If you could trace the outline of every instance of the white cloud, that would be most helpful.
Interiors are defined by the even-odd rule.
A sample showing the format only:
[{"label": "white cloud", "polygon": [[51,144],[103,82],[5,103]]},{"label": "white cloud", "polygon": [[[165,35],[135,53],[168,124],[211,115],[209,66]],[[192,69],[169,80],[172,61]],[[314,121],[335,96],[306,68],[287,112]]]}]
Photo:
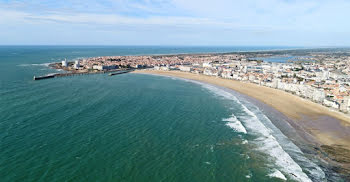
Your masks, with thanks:
[{"label": "white cloud", "polygon": [[[9,35],[13,36],[13,30],[27,29],[37,32],[50,30],[54,33],[59,34],[57,27],[71,31],[76,36],[83,28],[86,35],[102,37],[104,35],[96,35],[97,31],[108,32],[112,35],[122,33],[134,36],[136,41],[141,36],[149,36],[151,40],[157,40],[157,34],[170,34],[174,37],[183,37],[197,41],[223,42],[238,40],[250,42],[258,41],[265,42],[281,42],[283,38],[291,42],[301,42],[305,40],[320,41],[328,36],[328,43],[350,33],[350,24],[347,20],[350,15],[350,2],[343,0],[254,0],[245,1],[225,0],[143,0],[139,1],[117,0],[103,0],[97,1],[87,0],[51,1],[37,0],[39,1],[16,1],[0,2],[0,31]],[[347,40],[345,37],[342,41]],[[202,36],[204,40],[199,37]]]},{"label": "white cloud", "polygon": [[23,23],[31,24],[46,23],[80,24],[101,26],[105,25],[112,26],[132,26],[136,27],[143,26],[155,26],[159,27],[164,26],[170,27],[199,28],[233,29],[253,29],[259,31],[270,29],[270,27],[242,26],[241,25],[225,21],[220,21],[213,19],[207,18],[185,17],[180,17],[172,16],[168,17],[162,16],[138,17],[131,17],[112,14],[81,13],[69,14],[68,13],[52,12],[42,15],[16,11],[10,11],[2,10],[3,15],[0,19],[0,23],[4,24]]},{"label": "white cloud", "polygon": [[[177,26],[220,26],[225,29],[230,28],[252,28],[258,31],[270,29],[279,30],[312,30],[316,31],[331,30],[335,31],[335,27],[342,29],[350,28],[350,23],[346,23],[346,17],[350,16],[347,10],[350,9],[350,2],[342,0],[266,0],[237,1],[227,0],[147,0],[137,1],[115,0],[91,1],[71,0],[66,2],[61,1],[54,3],[44,3],[45,1],[37,3],[22,3],[14,1],[13,3],[0,4],[0,10],[2,6],[8,9],[2,11],[2,16],[0,20],[12,19],[16,21],[20,19],[25,19],[34,21],[53,21],[63,23],[74,23],[118,25],[154,25]],[[37,10],[29,7],[40,4],[41,4]]]}]

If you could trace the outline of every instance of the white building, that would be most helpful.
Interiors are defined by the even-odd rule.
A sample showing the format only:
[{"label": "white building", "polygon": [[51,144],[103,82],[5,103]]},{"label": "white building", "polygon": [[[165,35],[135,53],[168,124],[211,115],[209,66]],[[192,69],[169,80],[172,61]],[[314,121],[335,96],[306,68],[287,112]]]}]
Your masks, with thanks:
[{"label": "white building", "polygon": [[169,69],[171,68],[167,65],[168,66],[164,66],[160,67],[160,70],[167,71],[171,70]]},{"label": "white building", "polygon": [[192,67],[184,66],[179,66],[180,71],[191,72],[192,71]]},{"label": "white building", "polygon": [[67,61],[66,60],[66,59],[62,61],[62,67],[67,67],[68,65]]},{"label": "white building", "polygon": [[219,76],[219,74],[218,70],[214,69],[215,68],[210,69],[206,68],[207,69],[204,69],[203,73],[204,75],[213,76]]},{"label": "white building", "polygon": [[98,70],[100,71],[105,70],[117,69],[119,67],[116,65],[112,65],[108,66],[102,65],[93,65],[93,69]]},{"label": "white building", "polygon": [[138,69],[144,67],[141,65],[138,64],[134,65],[134,68]]},{"label": "white building", "polygon": [[325,99],[324,98],[323,104],[329,107],[336,108],[334,109],[339,109],[339,104],[334,101],[329,100]]},{"label": "white building", "polygon": [[206,68],[211,68],[212,66],[213,65],[209,62],[205,62],[204,64],[203,62],[203,67]]},{"label": "white building", "polygon": [[349,112],[350,106],[350,98],[349,96],[345,96],[341,101],[339,109],[341,109],[339,110],[346,113]]},{"label": "white building", "polygon": [[79,60],[76,60],[74,65],[72,66],[76,69],[79,69],[80,65]]}]

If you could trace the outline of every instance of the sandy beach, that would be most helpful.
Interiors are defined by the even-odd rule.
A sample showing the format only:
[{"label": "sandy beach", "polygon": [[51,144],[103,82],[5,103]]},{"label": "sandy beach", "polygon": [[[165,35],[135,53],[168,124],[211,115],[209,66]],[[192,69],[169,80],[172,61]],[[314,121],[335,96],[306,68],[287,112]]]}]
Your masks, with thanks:
[{"label": "sandy beach", "polygon": [[307,100],[286,92],[279,90],[257,85],[255,84],[220,78],[178,71],[166,71],[144,70],[138,70],[134,73],[155,74],[178,77],[200,81],[228,88],[253,98],[258,100],[282,113],[293,121],[292,125],[297,125],[309,135],[313,137],[317,141],[317,145],[325,152],[327,153],[329,158],[344,165],[348,169],[350,162],[350,118],[346,115],[337,111],[333,111],[328,108],[316,103]]}]

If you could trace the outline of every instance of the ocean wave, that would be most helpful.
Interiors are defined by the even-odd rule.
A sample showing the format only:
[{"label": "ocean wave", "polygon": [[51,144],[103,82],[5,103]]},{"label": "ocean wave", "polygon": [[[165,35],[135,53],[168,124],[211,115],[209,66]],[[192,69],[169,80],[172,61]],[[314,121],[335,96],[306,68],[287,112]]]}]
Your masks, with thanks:
[{"label": "ocean wave", "polygon": [[249,172],[245,177],[249,179],[250,178],[253,176],[250,170]]},{"label": "ocean wave", "polygon": [[[245,128],[246,132],[250,132],[258,137],[255,141],[258,150],[270,156],[271,159],[273,159],[274,163],[278,168],[279,174],[277,171],[279,177],[286,176],[294,180],[298,181],[307,182],[311,182],[311,179],[305,174],[303,170],[299,165],[284,149],[281,145],[275,137],[280,137],[285,140],[284,141],[288,140],[287,145],[288,151],[295,153],[300,160],[297,161],[304,161],[303,165],[307,168],[309,175],[311,175],[318,181],[325,181],[325,175],[323,171],[315,164],[306,158],[298,147],[291,142],[288,138],[281,133],[277,127],[274,127],[274,129],[279,131],[278,136],[270,127],[263,125],[267,123],[262,122],[263,119],[268,121],[268,123],[274,126],[270,120],[262,113],[257,110],[258,114],[253,112],[245,106],[248,102],[242,103],[234,94],[224,90],[216,86],[201,82],[188,79],[178,78],[176,79],[198,84],[215,95],[225,99],[234,101],[239,108],[243,114],[238,116],[236,115],[237,120],[241,121],[241,125]],[[238,128],[243,131],[241,127],[237,127],[235,123],[233,130]],[[167,76],[166,77],[174,78],[175,77]],[[259,115],[260,119],[256,116]]]},{"label": "ocean wave", "polygon": [[237,132],[245,133],[246,134],[247,132],[245,128],[242,124],[237,118],[235,115],[233,115],[229,118],[224,118],[223,121],[227,121],[226,125],[228,126]]},{"label": "ocean wave", "polygon": [[278,128],[274,126],[270,119],[268,119],[268,117],[262,113],[260,109],[255,106],[251,105],[248,104],[243,101],[244,106],[245,105],[250,106],[249,110],[253,112],[266,127],[270,129],[271,134],[273,134],[273,135],[279,144],[283,146],[283,150],[287,151],[287,152],[293,159],[295,161],[299,164],[302,164],[304,168],[312,178],[317,180],[318,181],[326,181],[326,177],[325,174],[320,167],[313,162],[306,158],[301,150],[281,132]]},{"label": "ocean wave", "polygon": [[276,139],[272,134],[272,129],[268,128],[260,121],[258,117],[236,98],[233,94],[226,91],[217,87],[207,84],[195,81],[192,82],[199,84],[210,91],[214,94],[221,97],[234,101],[241,107],[241,111],[245,114],[241,116],[235,116],[244,123],[245,128],[259,136],[256,140],[256,142],[258,145],[258,150],[264,152],[270,156],[270,158],[274,160],[276,165],[278,166],[283,173],[289,177],[294,180],[305,182],[312,182],[309,178],[303,171],[303,170],[293,159],[281,146]]},{"label": "ocean wave", "polygon": [[270,177],[272,177],[281,179],[285,181],[288,179],[279,171],[280,170],[274,169],[275,170],[271,173],[267,175]]},{"label": "ocean wave", "polygon": [[42,66],[47,67],[51,64],[53,63],[42,63],[40,64],[21,64],[17,66],[20,66],[24,67],[31,66]]}]

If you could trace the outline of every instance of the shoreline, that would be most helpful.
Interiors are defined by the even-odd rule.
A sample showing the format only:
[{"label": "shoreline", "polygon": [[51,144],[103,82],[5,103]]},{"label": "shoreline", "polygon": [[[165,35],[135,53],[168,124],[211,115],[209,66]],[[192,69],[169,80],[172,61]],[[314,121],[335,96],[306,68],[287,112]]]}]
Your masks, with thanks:
[{"label": "shoreline", "polygon": [[332,166],[336,166],[334,170],[338,173],[345,174],[346,178],[349,178],[350,166],[350,121],[349,117],[342,113],[333,111],[323,106],[283,91],[249,83],[209,76],[177,71],[136,70],[132,73],[150,74],[170,76],[194,80],[211,84],[232,90],[242,95],[257,101],[253,104],[262,104],[270,107],[285,117],[287,122],[295,129],[302,139],[311,144],[314,151],[319,154],[321,158],[332,164]]}]

